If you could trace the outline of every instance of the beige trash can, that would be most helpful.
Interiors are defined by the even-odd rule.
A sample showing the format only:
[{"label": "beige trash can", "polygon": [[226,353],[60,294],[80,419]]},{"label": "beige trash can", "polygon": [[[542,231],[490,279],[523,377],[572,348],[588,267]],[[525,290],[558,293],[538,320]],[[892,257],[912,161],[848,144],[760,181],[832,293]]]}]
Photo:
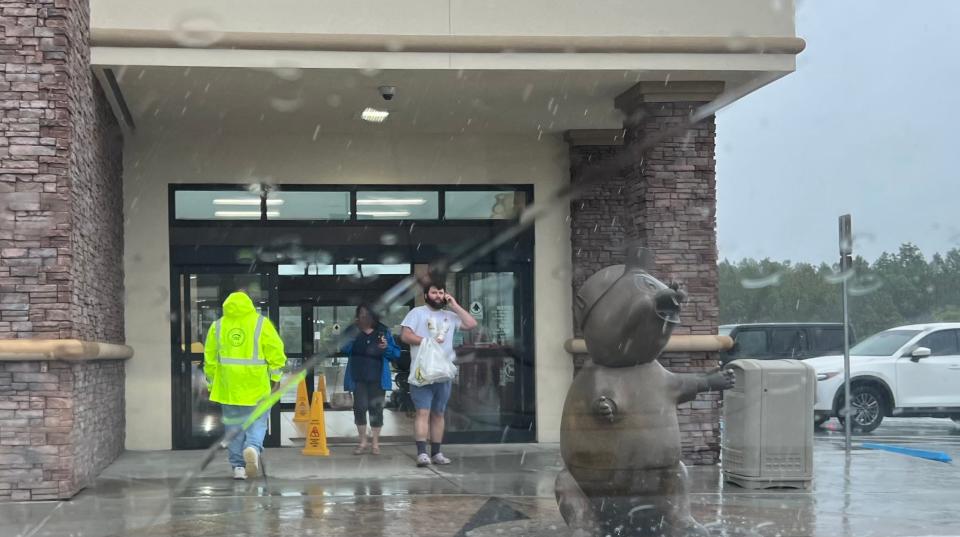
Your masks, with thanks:
[{"label": "beige trash can", "polygon": [[814,427],[813,418],[816,382],[814,369],[798,360],[756,360],[744,359],[731,362],[728,367],[736,373],[736,387],[724,392],[722,450],[721,461],[724,480],[749,489],[784,487],[809,488],[813,478],[813,443]]}]

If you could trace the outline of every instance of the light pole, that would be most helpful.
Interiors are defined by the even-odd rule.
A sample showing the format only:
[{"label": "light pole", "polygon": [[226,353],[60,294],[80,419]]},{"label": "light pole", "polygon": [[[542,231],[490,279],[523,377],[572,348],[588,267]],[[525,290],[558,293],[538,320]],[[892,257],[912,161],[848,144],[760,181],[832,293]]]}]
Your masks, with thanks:
[{"label": "light pole", "polygon": [[852,229],[851,216],[847,214],[839,217],[839,238],[840,266],[842,286],[842,308],[844,336],[843,346],[844,352],[844,406],[841,412],[844,417],[845,439],[845,450],[848,456],[851,448],[852,416],[851,412],[852,404],[850,398],[850,369],[848,291],[847,284],[851,274],[848,272],[852,270]]}]

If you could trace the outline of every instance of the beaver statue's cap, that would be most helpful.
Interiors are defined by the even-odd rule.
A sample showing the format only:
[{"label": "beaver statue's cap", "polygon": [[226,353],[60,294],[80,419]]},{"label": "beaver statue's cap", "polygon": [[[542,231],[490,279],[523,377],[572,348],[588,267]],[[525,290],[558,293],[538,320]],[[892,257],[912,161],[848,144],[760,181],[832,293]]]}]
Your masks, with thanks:
[{"label": "beaver statue's cap", "polygon": [[653,252],[644,246],[640,240],[629,241],[625,246],[625,264],[612,266],[602,269],[589,278],[581,287],[575,298],[575,322],[578,327],[582,328],[592,309],[614,285],[621,277],[630,272],[646,272],[653,266]]}]

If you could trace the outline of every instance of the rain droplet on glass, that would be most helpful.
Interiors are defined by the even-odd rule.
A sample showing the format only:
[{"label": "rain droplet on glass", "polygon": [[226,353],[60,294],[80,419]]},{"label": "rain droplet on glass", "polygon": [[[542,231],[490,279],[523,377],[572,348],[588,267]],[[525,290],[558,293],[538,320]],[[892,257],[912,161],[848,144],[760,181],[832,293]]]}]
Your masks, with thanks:
[{"label": "rain droplet on glass", "polygon": [[202,12],[192,12],[188,11],[181,14],[173,20],[173,39],[182,46],[192,48],[205,48],[213,45],[222,39],[223,35],[219,22],[213,15]]},{"label": "rain droplet on glass", "polygon": [[750,289],[757,289],[772,286],[780,285],[783,275],[780,271],[767,276],[755,278],[745,278],[740,281],[743,288]]},{"label": "rain droplet on glass", "polygon": [[282,113],[289,113],[297,110],[303,106],[303,100],[301,97],[291,98],[285,98],[271,97],[269,100],[270,106],[274,109]]}]

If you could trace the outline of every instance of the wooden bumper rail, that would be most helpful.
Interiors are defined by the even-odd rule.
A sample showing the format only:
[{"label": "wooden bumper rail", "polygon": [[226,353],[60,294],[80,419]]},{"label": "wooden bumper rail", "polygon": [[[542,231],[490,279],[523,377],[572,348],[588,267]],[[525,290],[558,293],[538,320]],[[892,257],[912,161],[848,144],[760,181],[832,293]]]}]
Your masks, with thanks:
[{"label": "wooden bumper rail", "polygon": [[112,360],[131,358],[134,353],[133,348],[126,345],[86,341],[75,339],[52,340],[48,339],[8,339],[0,341],[0,361],[53,361],[57,360],[70,361]]},{"label": "wooden bumper rail", "polygon": [[[734,342],[729,336],[713,335],[672,335],[663,352],[720,352],[731,349]],[[581,338],[571,338],[566,341],[564,345],[565,350],[572,354],[588,354],[585,341]]]}]

